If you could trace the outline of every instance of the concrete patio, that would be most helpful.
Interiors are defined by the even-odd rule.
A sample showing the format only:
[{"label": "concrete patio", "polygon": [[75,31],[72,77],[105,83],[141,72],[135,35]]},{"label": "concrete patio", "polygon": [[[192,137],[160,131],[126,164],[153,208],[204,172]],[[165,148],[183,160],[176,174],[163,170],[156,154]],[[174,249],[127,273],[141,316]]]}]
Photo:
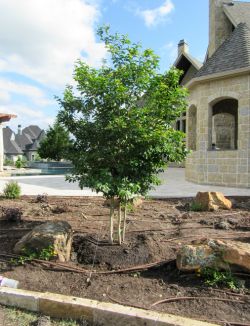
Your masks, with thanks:
[{"label": "concrete patio", "polygon": [[[250,188],[245,189],[243,188],[233,188],[205,185],[199,185],[186,181],[184,176],[185,170],[181,168],[169,168],[167,171],[161,174],[162,183],[163,184],[150,191],[149,195],[154,198],[165,198],[188,197],[194,197],[198,191],[219,191],[228,196],[250,196]],[[0,178],[0,193],[3,190],[5,183],[11,180],[17,181],[21,185],[23,195],[36,195],[44,193],[55,196],[97,196],[97,194],[86,187],[82,191],[76,183],[70,183],[66,181],[64,176],[55,175],[53,176],[31,176],[9,177],[4,177]]]}]

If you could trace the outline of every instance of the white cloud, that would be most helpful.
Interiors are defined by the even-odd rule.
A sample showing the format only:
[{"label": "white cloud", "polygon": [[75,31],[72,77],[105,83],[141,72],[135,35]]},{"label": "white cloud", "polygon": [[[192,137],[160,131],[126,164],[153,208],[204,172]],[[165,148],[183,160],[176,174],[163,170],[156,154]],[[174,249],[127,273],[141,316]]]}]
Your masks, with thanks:
[{"label": "white cloud", "polygon": [[1,90],[1,85],[0,87],[0,103],[4,103],[9,101],[11,97],[10,96],[9,92],[2,89]]},{"label": "white cloud", "polygon": [[103,44],[96,41],[95,34],[95,24],[100,14],[93,1],[81,0],[0,0],[0,71],[15,72],[29,77],[30,78],[52,87],[60,87],[71,81],[74,63],[76,59],[82,57],[91,65],[97,65],[105,55],[106,51]]},{"label": "white cloud", "polygon": [[11,112],[11,114],[17,115],[17,118],[15,118],[11,119],[9,123],[7,124],[15,129],[19,123],[23,126],[26,126],[32,124],[33,124],[37,125],[42,128],[47,128],[48,124],[52,124],[55,118],[53,117],[47,116],[43,111],[38,109],[39,108],[31,108],[25,105],[10,104],[6,105],[0,105],[0,112]]},{"label": "white cloud", "polygon": [[[51,104],[55,103],[54,102],[46,98],[46,96],[43,91],[39,88],[34,86],[22,83],[14,82],[4,78],[0,78],[0,103],[3,101],[4,102],[9,101],[11,98],[11,94],[16,94],[23,95],[31,100],[36,105],[41,106],[45,106]],[[2,97],[1,95],[2,93],[3,95]]]},{"label": "white cloud", "polygon": [[163,4],[162,6],[152,9],[143,10],[139,10],[138,9],[137,14],[143,18],[145,23],[147,27],[151,27],[156,25],[163,21],[165,21],[167,17],[174,9],[174,5],[171,0],[166,0]]}]

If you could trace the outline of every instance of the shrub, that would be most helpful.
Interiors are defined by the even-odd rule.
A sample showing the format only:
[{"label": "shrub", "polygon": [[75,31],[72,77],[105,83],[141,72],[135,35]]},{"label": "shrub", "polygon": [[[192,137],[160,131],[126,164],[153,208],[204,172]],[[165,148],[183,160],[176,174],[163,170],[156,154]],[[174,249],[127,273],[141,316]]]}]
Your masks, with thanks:
[{"label": "shrub", "polygon": [[22,168],[23,167],[23,163],[20,157],[18,157],[17,161],[15,163],[16,168]]},{"label": "shrub", "polygon": [[4,188],[3,193],[5,198],[10,199],[16,199],[20,197],[21,193],[21,188],[17,182],[12,181],[8,183],[7,183]]},{"label": "shrub", "polygon": [[192,202],[190,205],[190,210],[193,211],[197,212],[202,211],[204,210],[202,204],[196,202]]},{"label": "shrub", "polygon": [[20,208],[2,208],[3,214],[4,219],[5,219],[11,222],[20,222],[22,217],[23,213]]},{"label": "shrub", "polygon": [[6,158],[4,161],[4,166],[14,166],[14,161],[10,159]]},{"label": "shrub", "polygon": [[220,271],[214,268],[205,268],[203,269],[202,269],[200,274],[205,281],[205,284],[209,286],[224,286],[232,290],[234,290],[242,287],[238,279],[234,277],[230,271]]}]

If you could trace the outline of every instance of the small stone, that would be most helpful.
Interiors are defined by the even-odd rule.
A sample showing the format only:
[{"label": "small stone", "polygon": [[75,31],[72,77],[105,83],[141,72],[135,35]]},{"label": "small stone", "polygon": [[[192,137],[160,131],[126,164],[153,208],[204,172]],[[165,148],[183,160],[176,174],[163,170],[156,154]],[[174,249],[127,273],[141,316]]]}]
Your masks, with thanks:
[{"label": "small stone", "polygon": [[215,223],[215,228],[217,229],[226,230],[230,230],[231,226],[228,222],[224,221],[220,221],[217,223]]},{"label": "small stone", "polygon": [[181,215],[181,218],[184,219],[191,219],[192,217],[190,213],[185,213]]},{"label": "small stone", "polygon": [[227,221],[229,223],[232,225],[237,225],[238,224],[238,220],[235,218],[228,218]]}]

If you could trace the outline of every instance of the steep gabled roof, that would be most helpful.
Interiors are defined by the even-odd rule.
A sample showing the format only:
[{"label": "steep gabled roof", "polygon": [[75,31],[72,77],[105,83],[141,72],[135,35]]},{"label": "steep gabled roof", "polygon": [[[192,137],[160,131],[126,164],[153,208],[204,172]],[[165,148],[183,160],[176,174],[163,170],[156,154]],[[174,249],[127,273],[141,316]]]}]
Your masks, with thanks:
[{"label": "steep gabled roof", "polygon": [[186,53],[181,53],[176,60],[174,64],[175,67],[179,67],[177,66],[181,63],[181,59],[182,60],[184,56],[188,62],[189,60],[190,64],[191,64],[198,70],[202,67],[202,63],[188,53],[184,52]]},{"label": "steep gabled roof", "polygon": [[33,143],[33,142],[29,135],[22,133],[23,134],[18,134],[15,136],[15,140],[19,147],[23,150],[25,150],[26,146]]},{"label": "steep gabled roof", "polygon": [[202,63],[200,62],[188,53],[186,52],[184,52],[179,55],[174,64],[175,67],[183,71],[183,74],[180,79],[180,84],[184,84],[195,76],[198,71],[202,66]]},{"label": "steep gabled roof", "polygon": [[26,150],[29,151],[37,151],[41,140],[45,137],[45,132],[46,131],[42,130],[36,140],[31,144],[26,145]]},{"label": "steep gabled roof", "polygon": [[12,138],[12,134],[14,134],[14,132],[8,127],[4,128],[3,129],[3,134],[4,152],[5,154],[14,155],[20,155],[24,153],[15,141],[10,138]]},{"label": "steep gabled roof", "polygon": [[32,140],[37,139],[40,134],[42,130],[36,125],[31,125],[27,127],[22,130],[22,133],[29,135]]},{"label": "steep gabled roof", "polygon": [[250,2],[246,2],[232,1],[234,2],[228,4],[224,4],[223,7],[225,13],[229,19],[235,27],[239,24],[242,23],[246,23],[250,28]]},{"label": "steep gabled roof", "polygon": [[194,77],[199,77],[222,72],[243,68],[250,67],[250,30],[246,23],[240,23],[235,29],[230,36],[214,53],[205,63],[203,66]]}]

